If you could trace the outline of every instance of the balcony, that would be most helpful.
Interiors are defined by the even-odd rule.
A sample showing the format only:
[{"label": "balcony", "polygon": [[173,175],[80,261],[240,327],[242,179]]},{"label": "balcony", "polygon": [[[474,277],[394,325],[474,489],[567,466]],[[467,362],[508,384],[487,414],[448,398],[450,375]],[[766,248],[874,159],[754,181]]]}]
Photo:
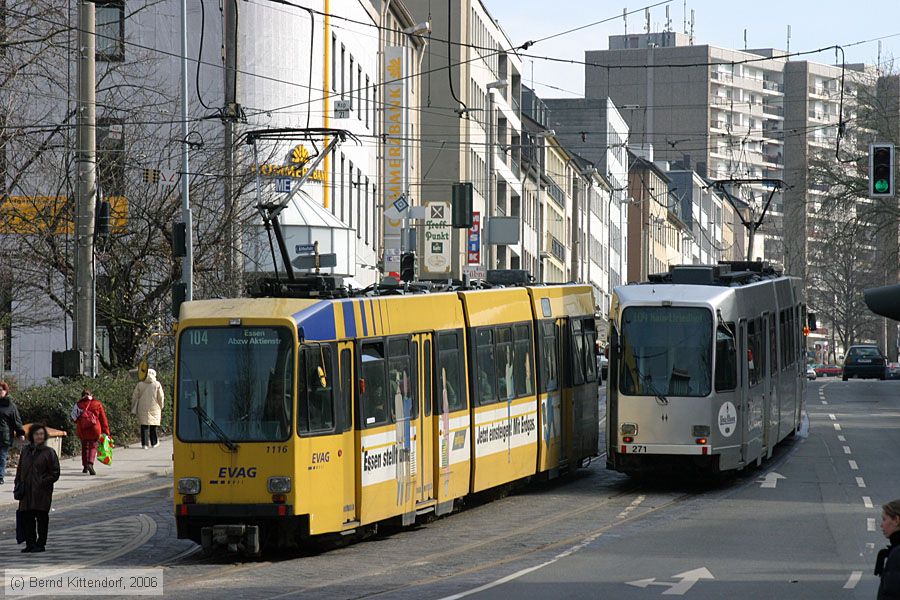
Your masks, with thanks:
[{"label": "balcony", "polygon": [[565,208],[566,203],[565,196],[563,192],[559,186],[552,182],[547,188],[548,195],[554,200],[556,204],[562,208]]},{"label": "balcony", "polygon": [[772,91],[783,93],[784,89],[783,84],[775,81],[767,80],[763,80],[763,88],[767,90]]},{"label": "balcony", "polygon": [[548,247],[552,255],[561,262],[565,263],[566,257],[566,250],[565,245],[560,242],[556,237],[549,233],[547,234],[548,242]]},{"label": "balcony", "polygon": [[784,113],[784,109],[783,106],[780,106],[768,104],[763,104],[762,109],[764,114],[780,116],[783,117]]}]

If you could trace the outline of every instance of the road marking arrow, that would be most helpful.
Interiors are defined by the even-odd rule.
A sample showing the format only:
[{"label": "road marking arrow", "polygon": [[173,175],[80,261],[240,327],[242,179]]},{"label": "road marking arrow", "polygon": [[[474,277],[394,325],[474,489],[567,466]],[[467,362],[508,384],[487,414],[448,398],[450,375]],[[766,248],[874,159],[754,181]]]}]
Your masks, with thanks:
[{"label": "road marking arrow", "polygon": [[669,588],[662,592],[662,595],[683,595],[689,591],[695,584],[701,580],[714,580],[715,578],[707,568],[703,567],[672,576],[672,578],[681,581],[673,582],[657,582],[655,578],[643,579],[626,583],[629,585],[644,589],[650,586],[659,586]]},{"label": "road marking arrow", "polygon": [[765,475],[765,477],[758,480],[761,483],[760,488],[776,488],[778,480],[786,479],[786,477],[782,475],[775,472],[770,472]]}]

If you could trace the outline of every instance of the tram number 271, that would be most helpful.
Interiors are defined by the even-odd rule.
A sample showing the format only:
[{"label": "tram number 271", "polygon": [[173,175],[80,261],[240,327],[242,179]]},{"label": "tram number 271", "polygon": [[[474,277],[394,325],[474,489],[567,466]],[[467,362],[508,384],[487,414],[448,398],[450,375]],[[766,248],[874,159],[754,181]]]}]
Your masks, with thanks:
[{"label": "tram number 271", "polygon": [[629,453],[646,453],[647,451],[647,446],[645,445],[630,445],[629,448]]}]

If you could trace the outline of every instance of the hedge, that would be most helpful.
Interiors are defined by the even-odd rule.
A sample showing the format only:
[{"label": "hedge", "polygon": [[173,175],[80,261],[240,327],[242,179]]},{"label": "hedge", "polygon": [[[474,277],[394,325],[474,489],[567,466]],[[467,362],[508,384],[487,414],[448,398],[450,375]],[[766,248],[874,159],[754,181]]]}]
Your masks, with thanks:
[{"label": "hedge", "polygon": [[[64,383],[51,383],[41,386],[22,389],[12,389],[10,394],[18,408],[24,423],[41,422],[50,427],[66,431],[68,435],[63,440],[62,446],[64,455],[80,454],[80,444],[75,432],[75,424],[70,418],[71,409],[80,397],[82,389],[89,388],[105,408],[112,436],[119,447],[137,441],[140,436],[140,428],[136,417],[130,413],[132,394],[138,379],[127,372],[103,374],[92,380],[83,379]],[[158,373],[158,380],[162,383],[166,398],[160,428],[161,434],[171,434],[173,420],[172,404],[172,373]]]}]

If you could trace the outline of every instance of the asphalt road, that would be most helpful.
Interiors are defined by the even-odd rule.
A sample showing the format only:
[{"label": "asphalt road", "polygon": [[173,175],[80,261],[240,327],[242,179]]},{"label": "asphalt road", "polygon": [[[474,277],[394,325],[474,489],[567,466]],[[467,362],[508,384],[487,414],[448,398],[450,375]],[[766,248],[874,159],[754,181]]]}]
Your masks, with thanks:
[{"label": "asphalt road", "polygon": [[[204,557],[188,542],[175,540],[170,483],[164,480],[151,481],[122,494],[59,501],[52,516],[50,545],[41,559],[69,566],[119,567],[164,566],[166,597],[200,600],[234,596],[251,599],[302,598],[646,598],[675,595],[701,599],[875,598],[876,581],[871,572],[876,550],[884,544],[879,531],[880,504],[900,495],[900,480],[890,459],[900,448],[900,382],[818,380],[808,387],[809,430],[779,447],[774,458],[759,468],[714,483],[682,480],[636,481],[605,470],[603,460],[558,480],[532,483],[473,501],[460,512],[410,529],[383,529],[378,536],[338,548],[319,548],[291,554],[273,553],[248,562],[225,556]],[[28,566],[28,555],[19,555],[10,543],[12,515],[0,513],[0,562],[8,566]]]}]

